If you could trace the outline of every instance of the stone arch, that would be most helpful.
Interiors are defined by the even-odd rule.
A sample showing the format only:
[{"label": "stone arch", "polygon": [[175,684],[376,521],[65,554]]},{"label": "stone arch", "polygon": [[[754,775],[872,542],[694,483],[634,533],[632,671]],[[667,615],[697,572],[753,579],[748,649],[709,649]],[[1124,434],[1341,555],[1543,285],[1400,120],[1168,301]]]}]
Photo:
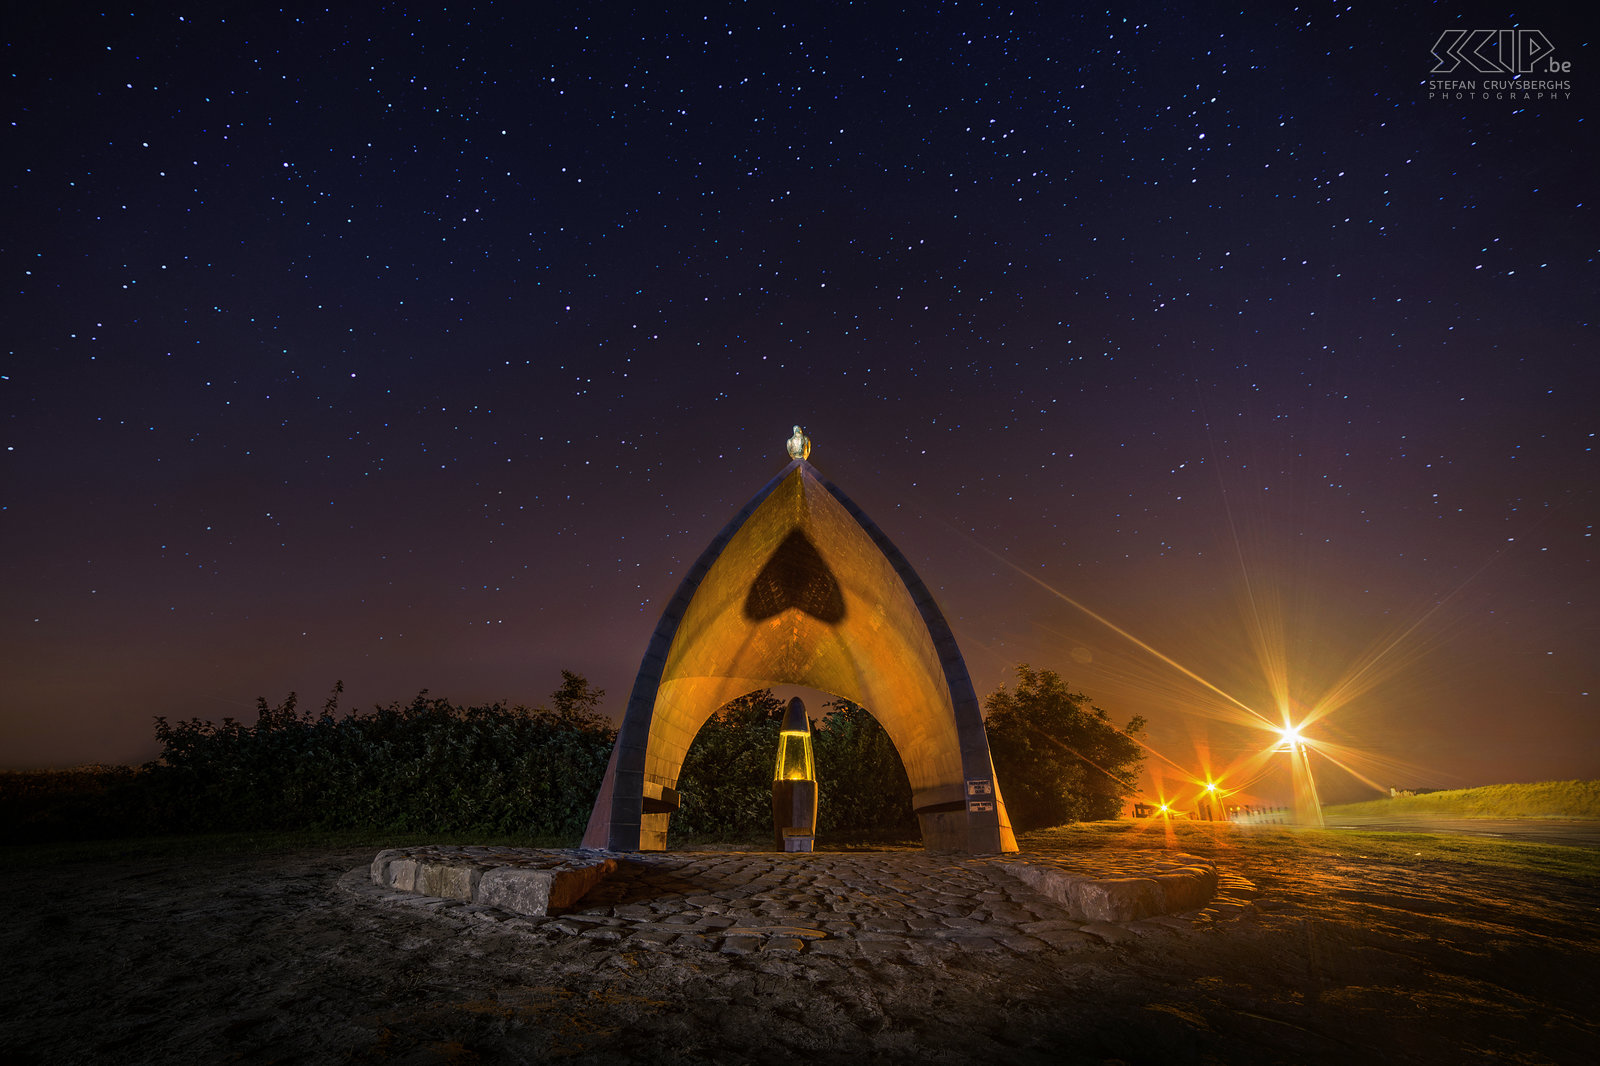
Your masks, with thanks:
[{"label": "stone arch", "polygon": [[661,616],[645,654],[582,846],[622,851],[663,849],[682,759],[701,724],[730,698],[772,684],[794,684],[833,693],[868,708],[889,734],[906,768],[926,846],[981,853],[1017,850],[995,776],[978,699],[948,624],[911,564],[868,517],[803,459],[795,459],[728,523],[689,571]]}]

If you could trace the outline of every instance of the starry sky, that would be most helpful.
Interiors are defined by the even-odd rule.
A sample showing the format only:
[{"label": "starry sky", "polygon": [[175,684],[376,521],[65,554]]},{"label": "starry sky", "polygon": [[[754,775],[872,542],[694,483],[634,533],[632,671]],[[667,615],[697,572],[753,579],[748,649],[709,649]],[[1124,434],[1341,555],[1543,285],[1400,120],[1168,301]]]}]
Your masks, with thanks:
[{"label": "starry sky", "polygon": [[[817,469],[854,498],[900,546],[942,603],[981,695],[1025,663],[1056,670],[1119,720],[1144,714],[1162,767],[1224,766],[1264,743],[1250,716],[1304,718],[1355,773],[1325,764],[1324,799],[1372,796],[1371,784],[1445,786],[1600,775],[1596,583],[1596,92],[1589,33],[1562,4],[1526,9],[1319,2],[1071,11],[1059,4],[731,4],[716,13],[615,5],[395,5],[371,9],[35,5],[7,16],[0,596],[0,764],[15,768],[152,759],[152,715],[252,718],[257,695],[317,706],[342,678],[347,710],[415,695],[538,704],[572,668],[606,689],[617,716],[661,607],[710,538],[784,463],[790,425],[807,427]],[[1475,91],[1429,89],[1442,31],[1536,27],[1570,66],[1543,96],[1487,89],[1510,75],[1449,74]]]}]

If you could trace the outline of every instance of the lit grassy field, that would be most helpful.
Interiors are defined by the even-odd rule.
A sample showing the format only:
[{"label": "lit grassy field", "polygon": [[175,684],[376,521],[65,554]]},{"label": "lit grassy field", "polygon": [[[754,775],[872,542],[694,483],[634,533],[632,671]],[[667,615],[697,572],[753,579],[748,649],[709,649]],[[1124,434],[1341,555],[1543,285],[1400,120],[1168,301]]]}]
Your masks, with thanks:
[{"label": "lit grassy field", "polygon": [[1474,878],[1492,883],[1495,871],[1507,871],[1588,883],[1600,883],[1600,850],[1559,845],[1444,834],[1331,830],[1286,826],[1237,827],[1231,824],[1178,821],[1122,822],[1084,823],[1022,833],[1018,839],[1024,852],[1070,851],[1081,854],[1099,849],[1176,850],[1209,858],[1230,869],[1291,871],[1290,877],[1310,876],[1309,871],[1334,867],[1382,865],[1403,868],[1447,865],[1475,869]]},{"label": "lit grassy field", "polygon": [[1581,781],[1573,780],[1499,785],[1380,799],[1359,803],[1324,807],[1324,815],[1330,817],[1373,817],[1411,815],[1426,815],[1445,818],[1478,818],[1501,819],[1536,818],[1600,819],[1600,780]]}]

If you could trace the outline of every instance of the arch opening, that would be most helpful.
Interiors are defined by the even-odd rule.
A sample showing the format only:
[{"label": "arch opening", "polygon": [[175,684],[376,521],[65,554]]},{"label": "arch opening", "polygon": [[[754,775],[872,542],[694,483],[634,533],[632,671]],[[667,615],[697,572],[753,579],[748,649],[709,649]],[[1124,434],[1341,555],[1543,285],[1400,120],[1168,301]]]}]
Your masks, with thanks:
[{"label": "arch opening", "polygon": [[910,786],[900,753],[870,710],[830,693],[794,685],[776,685],[740,695],[711,714],[692,738],[674,786],[681,804],[669,817],[669,847],[680,847],[706,837],[762,840],[771,829],[767,799],[776,776],[781,724],[791,700],[799,697],[809,720],[819,803],[815,837],[819,843],[887,834],[901,840],[918,832]]}]

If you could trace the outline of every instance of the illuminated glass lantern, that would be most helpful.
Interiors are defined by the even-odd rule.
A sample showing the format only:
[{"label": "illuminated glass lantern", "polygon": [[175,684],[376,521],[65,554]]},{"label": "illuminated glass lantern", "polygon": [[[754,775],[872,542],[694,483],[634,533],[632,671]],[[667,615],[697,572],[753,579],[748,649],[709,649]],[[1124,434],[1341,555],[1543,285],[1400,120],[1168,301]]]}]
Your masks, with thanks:
[{"label": "illuminated glass lantern", "polygon": [[818,801],[818,793],[809,720],[802,699],[795,698],[790,701],[782,722],[773,786],[773,808],[776,850],[790,852],[809,852],[813,850]]}]

